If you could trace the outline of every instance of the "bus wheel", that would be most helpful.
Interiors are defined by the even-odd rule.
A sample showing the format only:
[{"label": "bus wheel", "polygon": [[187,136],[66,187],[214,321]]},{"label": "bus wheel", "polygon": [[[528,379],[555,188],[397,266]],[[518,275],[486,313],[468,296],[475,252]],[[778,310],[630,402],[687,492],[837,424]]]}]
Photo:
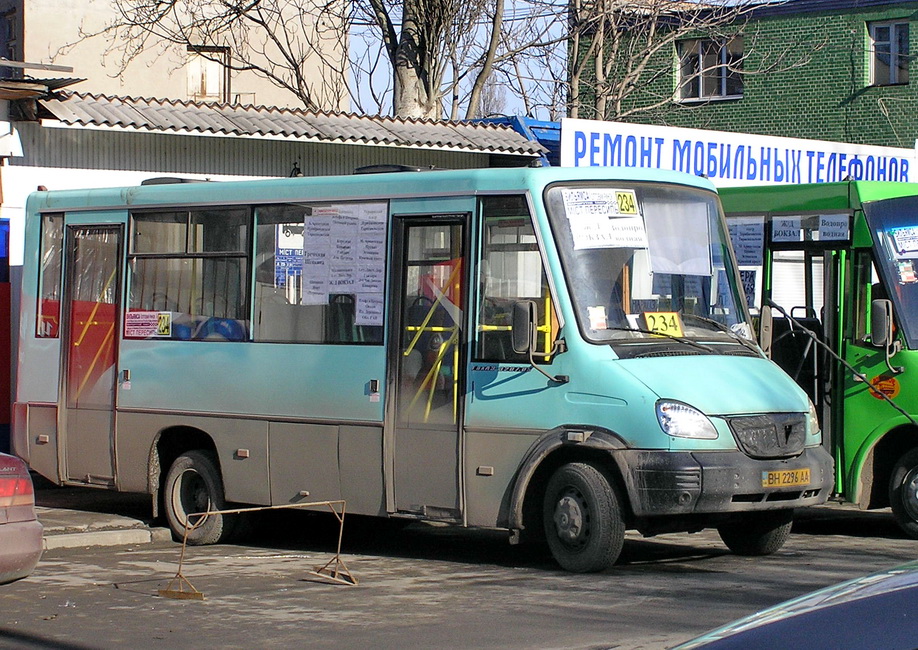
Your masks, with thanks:
[{"label": "bus wheel", "polygon": [[912,538],[918,538],[918,448],[908,451],[896,464],[891,475],[889,489],[889,498],[892,511],[899,526]]},{"label": "bus wheel", "polygon": [[165,515],[175,539],[180,542],[184,537],[187,521],[193,528],[187,532],[187,543],[194,545],[201,545],[218,543],[227,540],[232,532],[234,521],[233,516],[216,514],[188,518],[189,514],[226,509],[223,491],[223,485],[215,455],[210,451],[192,450],[178,457],[171,466],[166,476],[163,497]]},{"label": "bus wheel", "polygon": [[606,476],[593,465],[581,463],[571,463],[562,466],[553,474],[547,485],[543,509],[543,520],[547,541],[552,554],[560,566],[569,571],[581,573],[601,571],[613,566],[623,547],[625,527],[616,491]]},{"label": "bus wheel", "polygon": [[789,538],[793,521],[793,510],[777,510],[771,511],[745,513],[732,518],[729,523],[719,526],[717,530],[722,540],[733,553],[744,556],[760,556],[769,555],[779,550]]}]

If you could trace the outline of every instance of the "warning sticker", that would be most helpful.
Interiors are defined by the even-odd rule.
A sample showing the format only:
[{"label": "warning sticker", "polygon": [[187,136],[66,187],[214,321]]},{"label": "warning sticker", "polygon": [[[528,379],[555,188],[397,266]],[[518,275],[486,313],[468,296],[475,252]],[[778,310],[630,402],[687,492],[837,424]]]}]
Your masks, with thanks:
[{"label": "warning sticker", "polygon": [[893,239],[897,253],[901,256],[912,257],[914,253],[918,252],[918,228],[914,227],[902,227],[889,230]]},{"label": "warning sticker", "polygon": [[914,263],[910,261],[901,261],[897,263],[899,279],[899,284],[910,284],[918,282],[918,274],[916,274]]},{"label": "warning sticker", "polygon": [[871,395],[878,399],[883,399],[883,395],[892,399],[899,395],[901,386],[899,381],[896,377],[889,375],[881,375],[872,379],[870,383],[871,387]]},{"label": "warning sticker", "polygon": [[138,338],[171,337],[172,313],[155,311],[130,311],[125,314],[124,338]]}]

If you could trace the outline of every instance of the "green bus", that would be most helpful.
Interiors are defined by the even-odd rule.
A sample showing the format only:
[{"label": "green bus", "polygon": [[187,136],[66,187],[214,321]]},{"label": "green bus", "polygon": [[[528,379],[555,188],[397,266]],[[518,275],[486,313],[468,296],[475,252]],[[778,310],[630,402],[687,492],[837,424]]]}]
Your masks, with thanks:
[{"label": "green bus", "polygon": [[733,188],[720,190],[745,290],[753,314],[758,309],[765,331],[762,346],[770,349],[772,359],[798,381],[817,406],[826,444],[835,459],[837,495],[866,509],[891,508],[899,525],[913,538],[918,536],[918,351],[918,183],[852,182]]}]

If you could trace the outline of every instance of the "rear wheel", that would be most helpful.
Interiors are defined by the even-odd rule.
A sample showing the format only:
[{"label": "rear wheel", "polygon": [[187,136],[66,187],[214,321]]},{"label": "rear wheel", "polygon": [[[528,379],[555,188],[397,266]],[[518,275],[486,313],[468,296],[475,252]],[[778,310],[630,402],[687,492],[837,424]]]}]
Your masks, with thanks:
[{"label": "rear wheel", "polygon": [[214,514],[202,516],[188,516],[197,513],[226,509],[222,480],[215,455],[211,452],[202,450],[192,450],[176,458],[168,471],[163,490],[164,511],[174,538],[179,541],[183,539],[187,525],[192,527],[187,534],[188,543],[194,545],[212,544],[226,541],[233,532],[236,521],[233,515]]},{"label": "rear wheel", "polygon": [[553,556],[560,566],[569,571],[581,573],[601,571],[613,566],[623,547],[625,527],[620,505],[615,489],[603,472],[593,465],[582,463],[571,463],[562,466],[554,473],[547,485],[543,509],[543,521],[547,542]]},{"label": "rear wheel", "polygon": [[761,556],[773,554],[782,547],[789,537],[793,522],[793,510],[770,511],[756,512],[739,515],[726,524],[721,525],[717,530],[726,546],[735,554],[745,556]]},{"label": "rear wheel", "polygon": [[912,538],[918,538],[918,447],[906,453],[896,464],[891,475],[889,489],[890,505],[895,518],[900,527]]}]

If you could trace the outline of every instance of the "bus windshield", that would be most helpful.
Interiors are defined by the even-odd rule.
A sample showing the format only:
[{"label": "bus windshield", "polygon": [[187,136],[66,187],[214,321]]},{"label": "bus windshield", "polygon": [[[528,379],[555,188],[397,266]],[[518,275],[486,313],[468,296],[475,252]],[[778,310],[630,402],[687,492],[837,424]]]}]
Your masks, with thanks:
[{"label": "bus windshield", "polygon": [[752,332],[737,283],[719,204],[714,194],[700,190],[652,183],[554,185],[546,191],[546,204],[581,331],[593,343],[611,343],[619,354],[636,345],[674,345],[674,341],[710,353],[716,350],[701,342],[749,344]]},{"label": "bus windshield", "polygon": [[[877,259],[876,264],[885,284],[890,298],[895,303],[896,323],[904,332],[909,349],[918,349],[918,197],[913,196],[864,203],[864,212],[872,233]],[[873,297],[884,297],[875,293]]]}]

